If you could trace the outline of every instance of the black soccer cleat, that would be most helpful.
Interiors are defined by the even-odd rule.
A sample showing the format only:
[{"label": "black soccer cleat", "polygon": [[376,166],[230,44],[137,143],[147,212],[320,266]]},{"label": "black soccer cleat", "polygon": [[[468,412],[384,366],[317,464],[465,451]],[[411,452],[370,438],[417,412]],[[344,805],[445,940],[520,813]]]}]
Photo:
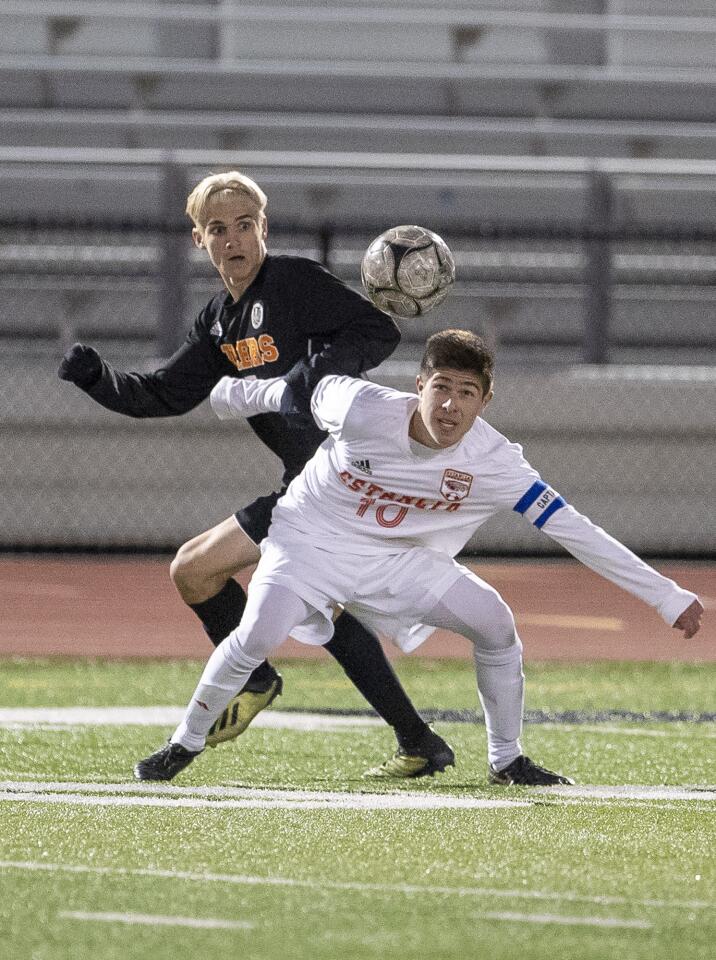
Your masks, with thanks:
[{"label": "black soccer cleat", "polygon": [[180,744],[168,742],[165,746],[153,754],[137,763],[134,768],[134,775],[137,780],[144,781],[167,781],[172,779],[180,772],[188,766],[201,751],[193,752],[188,750]]},{"label": "black soccer cleat", "polygon": [[437,772],[444,772],[447,767],[455,764],[454,752],[448,743],[431,729],[429,728],[417,742],[407,747],[401,745],[396,753],[378,766],[365,771],[362,777],[372,779],[403,779],[433,776]]},{"label": "black soccer cleat", "polygon": [[528,756],[520,755],[505,768],[498,771],[490,764],[488,768],[488,779],[491,784],[502,785],[513,785],[542,786],[563,784],[572,785],[576,782],[570,778],[537,765]]}]

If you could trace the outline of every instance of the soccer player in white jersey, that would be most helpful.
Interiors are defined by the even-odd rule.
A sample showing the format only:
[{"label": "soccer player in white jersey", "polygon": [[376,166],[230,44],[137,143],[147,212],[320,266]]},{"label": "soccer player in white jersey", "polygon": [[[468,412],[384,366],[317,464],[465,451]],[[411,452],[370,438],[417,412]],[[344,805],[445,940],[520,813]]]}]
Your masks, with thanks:
[{"label": "soccer player in white jersey", "polygon": [[[574,782],[535,763],[523,754],[520,742],[523,706],[522,649],[510,608],[491,586],[453,559],[477,528],[502,507],[517,511],[589,567],[653,606],[666,622],[691,637],[698,631],[703,608],[696,596],[660,574],[565,502],[524,459],[521,449],[480,418],[492,395],[493,357],[479,337],[465,331],[447,330],[430,337],[417,380],[417,396],[346,376],[325,376],[313,391],[311,406],[315,421],[330,435],[274,508],[269,535],[261,544],[261,559],[251,582],[247,606],[240,624],[211,655],[183,719],[165,747],[136,765],[134,774],[141,780],[170,779],[203,751],[208,730],[257,665],[290,635],[307,644],[323,644],[331,637],[334,605],[341,605],[368,626],[390,636],[405,652],[415,649],[435,627],[442,627],[464,636],[473,643],[478,691],[486,722],[490,783],[545,785]],[[219,417],[248,416],[279,409],[285,386],[281,379],[255,381],[224,379],[212,390],[211,403]],[[391,760],[369,772],[374,776],[391,777]]]}]

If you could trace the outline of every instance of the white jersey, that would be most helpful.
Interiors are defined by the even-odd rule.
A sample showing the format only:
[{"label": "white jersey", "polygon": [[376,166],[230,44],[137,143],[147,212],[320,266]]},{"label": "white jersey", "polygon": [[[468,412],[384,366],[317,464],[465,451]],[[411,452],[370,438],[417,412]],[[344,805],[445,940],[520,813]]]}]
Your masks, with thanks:
[{"label": "white jersey", "polygon": [[[396,551],[423,544],[456,555],[475,530],[502,507],[512,508],[529,488],[541,482],[537,473],[523,458],[521,449],[480,419],[458,444],[446,449],[431,449],[409,438],[410,423],[418,402],[417,396],[347,377],[329,376],[321,380],[313,395],[312,408],[315,420],[331,437],[322,445],[276,507],[271,522],[290,525],[310,535],[315,545],[361,555],[387,550]],[[555,496],[542,483],[544,510]]]},{"label": "white jersey", "polygon": [[[476,530],[500,509],[513,509],[564,547],[586,565],[656,608],[665,621],[671,625],[696,597],[656,571],[565,502],[525,460],[521,449],[480,418],[453,447],[432,450],[409,437],[410,425],[419,397],[366,381],[331,375],[322,379],[313,393],[312,410],[316,423],[330,435],[274,508],[269,539],[288,538],[292,543],[309,542],[326,553],[359,558],[380,557],[422,546],[455,556]],[[242,415],[277,408],[281,388],[236,381],[241,387],[217,386],[211,402],[219,415],[235,416],[239,406],[231,406],[234,388]]]}]

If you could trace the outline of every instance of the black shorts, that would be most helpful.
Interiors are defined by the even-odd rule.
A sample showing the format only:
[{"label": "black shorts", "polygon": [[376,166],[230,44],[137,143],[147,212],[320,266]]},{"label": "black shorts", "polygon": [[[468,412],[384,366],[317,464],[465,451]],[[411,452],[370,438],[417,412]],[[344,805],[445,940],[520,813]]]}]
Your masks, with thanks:
[{"label": "black shorts", "polygon": [[280,491],[258,498],[250,504],[236,512],[235,516],[240,526],[253,542],[257,545],[267,536],[271,520],[271,515],[274,507],[279,498],[285,493],[286,487],[283,487]]}]

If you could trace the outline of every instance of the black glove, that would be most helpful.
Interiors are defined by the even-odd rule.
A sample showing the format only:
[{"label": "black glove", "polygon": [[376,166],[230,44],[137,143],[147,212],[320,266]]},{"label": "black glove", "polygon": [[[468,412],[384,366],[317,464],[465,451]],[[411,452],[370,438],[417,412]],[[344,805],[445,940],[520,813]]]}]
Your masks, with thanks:
[{"label": "black glove", "polygon": [[76,342],[64,355],[58,369],[58,377],[63,380],[69,381],[84,389],[91,387],[100,377],[102,370],[102,361],[98,352],[91,347]]}]

